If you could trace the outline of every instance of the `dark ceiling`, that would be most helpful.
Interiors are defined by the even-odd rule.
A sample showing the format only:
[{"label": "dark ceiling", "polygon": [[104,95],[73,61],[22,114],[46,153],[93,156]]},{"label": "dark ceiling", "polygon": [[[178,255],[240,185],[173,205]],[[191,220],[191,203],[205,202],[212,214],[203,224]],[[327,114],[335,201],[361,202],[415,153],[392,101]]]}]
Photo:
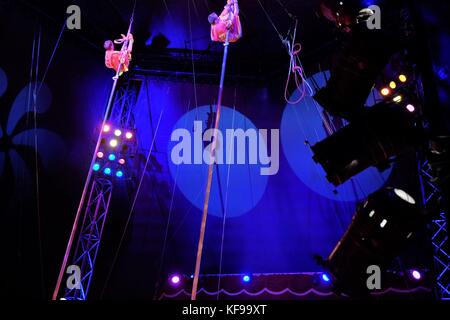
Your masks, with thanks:
[{"label": "dark ceiling", "polygon": [[[229,59],[230,74],[243,78],[265,80],[276,75],[285,75],[289,60],[287,53],[276,31],[275,26],[283,36],[294,26],[294,20],[290,17],[297,16],[299,25],[297,39],[303,46],[302,56],[307,68],[314,70],[321,59],[327,55],[327,46],[334,40],[333,29],[318,13],[318,0],[241,0],[240,5],[244,36],[238,43],[233,44]],[[209,40],[210,27],[206,18],[212,11],[220,12],[226,0],[137,0],[135,23],[133,28],[136,40],[135,63],[140,69],[162,72],[191,72],[193,56],[197,65],[197,73],[216,74],[220,67],[222,46]],[[100,53],[103,49],[103,41],[126,32],[133,8],[134,0],[72,0],[68,1],[20,0],[20,4],[58,26],[65,20],[67,7],[72,4],[78,4],[82,11],[82,31],[71,31],[72,36],[81,40]],[[273,21],[273,27],[264,9]]]}]

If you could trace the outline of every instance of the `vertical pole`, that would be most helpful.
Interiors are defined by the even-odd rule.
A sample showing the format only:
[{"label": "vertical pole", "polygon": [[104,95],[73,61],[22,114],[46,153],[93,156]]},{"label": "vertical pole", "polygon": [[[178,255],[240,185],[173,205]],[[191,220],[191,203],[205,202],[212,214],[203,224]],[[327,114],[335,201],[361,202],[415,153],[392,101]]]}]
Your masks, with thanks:
[{"label": "vertical pole", "polygon": [[[123,64],[123,59],[121,59],[116,75],[113,79],[114,80],[107,106],[98,138],[89,169],[88,173],[75,219],[63,261],[52,297],[52,300],[56,300],[61,286],[62,281],[67,265],[69,259],[72,246],[77,232],[78,226],[79,221],[81,217],[81,213],[84,206],[85,201],[88,190],[92,177],[92,168],[95,163],[97,155],[101,142],[102,135],[104,127],[109,118],[112,107],[114,100],[115,93],[119,79],[120,72],[122,68]],[[121,51],[123,55],[126,50],[128,45],[128,41],[125,41]]]},{"label": "vertical pole", "polygon": [[221,109],[226,68],[229,43],[229,35],[230,31],[228,29],[226,36],[226,40],[224,46],[224,52],[218,98],[213,139],[211,150],[211,157],[208,172],[208,178],[206,187],[205,200],[203,209],[203,213],[198,246],[197,256],[191,298],[192,302],[196,300],[202,256],[204,239],[205,235],[209,204],[215,159],[215,153],[217,138],[217,132],[219,128]]}]

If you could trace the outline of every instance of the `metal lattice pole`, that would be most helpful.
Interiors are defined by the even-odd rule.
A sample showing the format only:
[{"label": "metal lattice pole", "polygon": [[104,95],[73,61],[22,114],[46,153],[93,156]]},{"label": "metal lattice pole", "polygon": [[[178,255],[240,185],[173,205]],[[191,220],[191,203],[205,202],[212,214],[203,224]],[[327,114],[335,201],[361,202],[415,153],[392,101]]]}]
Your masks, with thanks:
[{"label": "metal lattice pole", "polygon": [[[80,224],[73,234],[74,246],[70,246],[65,258],[65,263],[59,278],[57,287],[52,298],[56,299],[58,295],[62,295],[66,300],[86,300],[88,294],[93,274],[104,226],[110,207],[110,202],[112,195],[114,184],[114,177],[93,174],[93,160],[91,165],[89,177],[86,182],[85,188],[86,192],[79,208],[80,212],[79,218]],[[128,130],[135,130],[134,110],[142,83],[141,79],[131,79],[122,81],[116,80],[113,88],[109,103],[110,107],[110,112],[105,115],[104,124],[111,123],[121,128]],[[75,266],[79,268],[80,272],[80,286],[77,288],[67,289],[64,282],[69,276],[66,272],[68,266]],[[127,155],[122,155],[131,159],[136,151],[136,145],[128,149]],[[98,142],[94,152],[93,158],[94,160],[100,147],[100,142]],[[127,169],[131,175],[132,168],[130,162],[131,161],[127,161]],[[102,133],[100,133],[98,141],[102,139]]]},{"label": "metal lattice pole", "polygon": [[435,182],[431,167],[426,160],[420,167],[421,177],[421,183],[424,206],[428,208],[432,206],[438,210],[438,214],[431,224],[432,238],[432,242],[434,253],[434,257],[436,289],[436,294],[439,299],[444,300],[450,300],[450,255],[448,251],[448,229],[446,223],[446,212],[438,206],[442,196],[441,191]]},{"label": "metal lattice pole", "polygon": [[98,178],[93,181],[87,205],[84,213],[84,217],[78,241],[73,260],[73,265],[79,266],[81,273],[80,289],[67,290],[64,296],[65,300],[86,300],[93,274],[96,260],[105,223],[107,216],[112,195],[113,185],[111,180]]}]

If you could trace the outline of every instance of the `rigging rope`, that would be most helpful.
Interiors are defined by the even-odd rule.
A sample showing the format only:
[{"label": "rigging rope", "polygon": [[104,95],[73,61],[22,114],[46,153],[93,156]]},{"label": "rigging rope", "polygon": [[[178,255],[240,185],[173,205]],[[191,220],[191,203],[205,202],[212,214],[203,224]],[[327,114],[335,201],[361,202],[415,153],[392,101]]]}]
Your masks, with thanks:
[{"label": "rigging rope", "polygon": [[[38,235],[39,251],[40,269],[41,275],[41,284],[43,293],[45,294],[44,267],[43,257],[42,236],[41,224],[40,191],[40,185],[39,162],[38,151],[39,153],[38,145],[37,122],[37,98],[38,94],[37,85],[37,81],[34,88],[33,97],[33,121],[34,144],[35,150],[34,154],[35,168],[36,200],[37,215]],[[36,79],[38,79],[39,73],[40,50],[41,46],[42,30],[40,25],[39,31],[38,42],[37,56],[36,71]]]},{"label": "rigging rope", "polygon": [[[306,88],[312,95],[312,90],[306,79],[306,76],[299,57],[302,48],[300,43],[295,43],[296,39],[298,22],[297,18],[289,12],[285,6],[278,0],[277,1],[291,19],[295,20],[295,25],[293,35],[290,30],[285,38],[281,33],[280,33],[274,22],[260,0],[257,0],[264,13],[283,44],[286,48],[290,57],[289,69],[285,88],[284,97],[287,103],[292,104],[298,104],[306,95]],[[295,100],[290,100],[289,86],[293,76],[296,89],[300,92],[300,97]],[[291,34],[291,39],[288,38]]]}]

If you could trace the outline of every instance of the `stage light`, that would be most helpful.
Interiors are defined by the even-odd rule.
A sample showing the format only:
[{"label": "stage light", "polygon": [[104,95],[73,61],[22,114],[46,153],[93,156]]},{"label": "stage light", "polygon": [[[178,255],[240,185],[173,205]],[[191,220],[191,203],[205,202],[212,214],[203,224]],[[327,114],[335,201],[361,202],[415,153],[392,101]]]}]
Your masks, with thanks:
[{"label": "stage light", "polygon": [[390,88],[392,89],[396,89],[397,87],[397,86],[396,82],[392,81],[391,81],[389,85]]},{"label": "stage light", "polygon": [[118,140],[114,139],[113,139],[111,140],[110,141],[110,146],[114,148],[118,146]]},{"label": "stage light", "polygon": [[119,164],[124,165],[126,163],[125,159],[120,159],[119,162]]},{"label": "stage light", "polygon": [[110,168],[105,168],[104,170],[104,174],[107,175],[111,175],[112,171]]},{"label": "stage light", "polygon": [[248,283],[252,280],[251,279],[249,275],[245,275],[242,277],[242,281],[246,283]]},{"label": "stage light", "polygon": [[426,216],[417,204],[405,200],[397,194],[394,188],[386,187],[370,195],[364,205],[358,207],[350,225],[328,258],[321,264],[333,279],[333,283],[341,292],[351,296],[361,296],[368,293],[366,282],[368,266],[377,265],[384,271],[402,251],[404,247],[410,240],[411,234],[421,226],[426,225],[427,221]]},{"label": "stage light", "polygon": [[403,83],[405,83],[407,80],[407,76],[403,74],[402,73],[399,77],[399,80]]},{"label": "stage light", "polygon": [[110,161],[115,161],[116,160],[116,156],[114,154],[110,154],[108,158]]},{"label": "stage light", "polygon": [[331,280],[328,274],[324,273],[323,273],[321,277],[323,281],[327,283],[331,281]]},{"label": "stage light", "polygon": [[397,95],[399,96],[395,96],[393,99],[393,100],[395,103],[399,103],[402,102],[403,98],[401,95]]},{"label": "stage light", "polygon": [[104,157],[104,153],[102,152],[98,152],[97,155],[98,158],[101,159]]},{"label": "stage light", "polygon": [[120,137],[122,135],[122,131],[118,129],[116,131],[115,129],[114,135],[118,137]]},{"label": "stage light", "polygon": [[415,108],[414,105],[410,104],[409,103],[406,107],[407,110],[412,113],[415,112]]},{"label": "stage light", "polygon": [[131,140],[133,138],[133,134],[131,132],[127,132],[126,135],[126,139]]},{"label": "stage light", "polygon": [[416,203],[415,199],[403,190],[399,189],[394,189],[394,193],[403,200],[411,204],[416,204]]},{"label": "stage light", "polygon": [[169,279],[170,284],[173,286],[178,286],[181,282],[181,278],[180,276],[175,274],[176,275],[171,275]]},{"label": "stage light", "polygon": [[106,133],[110,132],[111,128],[111,126],[107,124],[105,126],[104,124],[103,131],[105,133]]},{"label": "stage light", "polygon": [[116,177],[121,178],[122,178],[124,174],[123,173],[122,171],[117,171],[116,176]]},{"label": "stage light", "polygon": [[100,170],[100,164],[97,163],[93,165],[93,171],[97,171],[96,172]]},{"label": "stage light", "polygon": [[386,96],[388,96],[391,92],[389,88],[384,88],[380,91],[381,95]]},{"label": "stage light", "polygon": [[415,125],[417,120],[414,115],[406,111],[402,105],[397,105],[390,102],[384,102],[376,106],[369,108],[363,118],[348,125],[324,140],[311,147],[314,154],[313,158],[315,162],[320,164],[326,173],[326,179],[336,186],[340,185],[372,166],[382,169],[388,167],[380,165],[388,164],[391,158],[398,156],[413,149],[421,144],[423,133],[420,127]]},{"label": "stage light", "polygon": [[415,270],[411,270],[411,272],[410,272],[413,279],[417,280],[417,281],[421,279],[422,277],[421,273],[419,271]]}]

